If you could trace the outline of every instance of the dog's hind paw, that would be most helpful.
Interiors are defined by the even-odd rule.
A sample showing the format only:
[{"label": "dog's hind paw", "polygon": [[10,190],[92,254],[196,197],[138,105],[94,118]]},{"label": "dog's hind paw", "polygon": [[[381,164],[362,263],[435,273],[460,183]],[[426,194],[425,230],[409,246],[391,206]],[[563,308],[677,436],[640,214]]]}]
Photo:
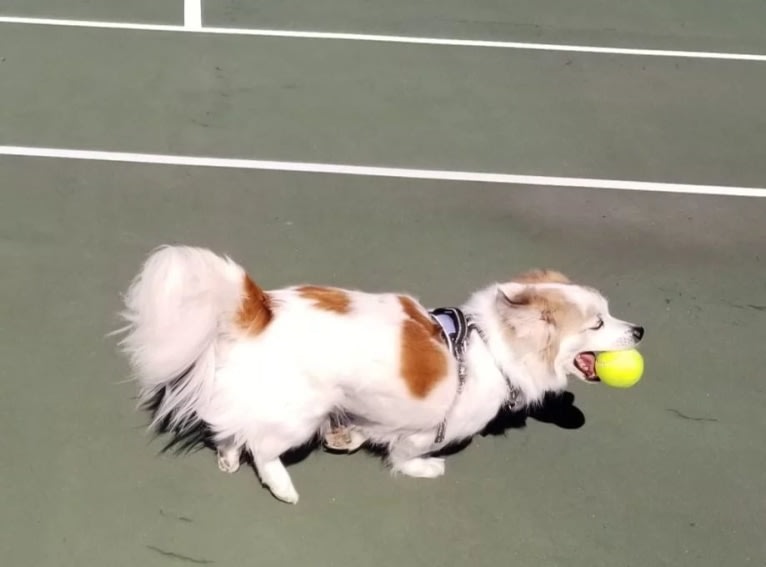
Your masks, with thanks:
[{"label": "dog's hind paw", "polygon": [[219,470],[226,473],[236,473],[240,467],[240,451],[237,449],[233,449],[229,448],[225,449],[218,448],[217,453],[217,461]]},{"label": "dog's hind paw", "polygon": [[276,487],[272,486],[268,486],[270,491],[274,497],[283,502],[290,504],[297,504],[299,500],[299,495],[293,486],[280,486]]}]

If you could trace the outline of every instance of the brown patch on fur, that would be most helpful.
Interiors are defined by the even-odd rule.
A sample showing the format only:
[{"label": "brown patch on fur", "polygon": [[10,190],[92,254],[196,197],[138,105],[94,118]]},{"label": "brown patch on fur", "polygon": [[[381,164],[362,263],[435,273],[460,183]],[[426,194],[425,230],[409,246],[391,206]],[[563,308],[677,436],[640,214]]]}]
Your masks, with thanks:
[{"label": "brown patch on fur", "polygon": [[538,269],[529,271],[518,276],[512,280],[513,282],[527,284],[550,283],[568,284],[571,283],[568,277],[558,271],[550,270],[543,270]]},{"label": "brown patch on fur", "polygon": [[401,337],[401,374],[405,381],[410,392],[417,398],[424,398],[447,373],[448,361],[443,344],[440,339],[440,331],[438,326],[411,298],[404,296],[399,296],[399,302],[407,318],[403,321]]},{"label": "brown patch on fur", "polygon": [[314,306],[320,309],[340,314],[345,314],[349,312],[351,308],[351,299],[346,291],[336,288],[316,286],[304,286],[297,289],[300,296],[308,300],[313,301]]},{"label": "brown patch on fur", "polygon": [[[533,340],[539,340],[542,349],[541,353],[546,363],[552,365],[558,352],[561,337],[569,333],[578,332],[585,324],[587,320],[587,315],[582,313],[577,306],[567,299],[565,295],[554,289],[540,289],[528,288],[507,299],[511,312],[507,320],[514,332],[514,310],[522,310],[528,313],[532,313],[538,317],[538,321],[545,323],[545,327],[538,328],[539,335],[533,336]],[[529,322],[534,323],[535,319],[533,318]]]},{"label": "brown patch on fur", "polygon": [[243,281],[244,295],[237,314],[236,321],[238,326],[249,334],[256,335],[262,332],[271,321],[273,317],[270,298],[246,273]]},{"label": "brown patch on fur", "polygon": [[407,317],[425,328],[430,328],[433,336],[438,337],[440,333],[440,330],[438,326],[430,317],[412,298],[405,296],[399,296],[399,302]]}]

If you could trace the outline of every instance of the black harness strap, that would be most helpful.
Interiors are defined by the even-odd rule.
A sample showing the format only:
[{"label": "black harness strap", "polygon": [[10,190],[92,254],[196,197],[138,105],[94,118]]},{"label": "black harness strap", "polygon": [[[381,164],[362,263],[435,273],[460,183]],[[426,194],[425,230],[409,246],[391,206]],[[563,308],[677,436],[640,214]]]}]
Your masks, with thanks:
[{"label": "black harness strap", "polygon": [[448,345],[452,354],[457,358],[464,350],[466,341],[469,333],[476,326],[468,321],[462,310],[452,307],[440,307],[430,311],[431,318],[440,326],[443,338]]},{"label": "black harness strap", "polygon": [[[464,387],[467,372],[464,355],[471,331],[476,331],[485,343],[487,343],[486,337],[480,327],[462,312],[459,308],[451,307],[440,307],[429,311],[431,317],[440,328],[442,336],[458,365],[458,386],[455,398],[443,421],[438,426],[434,443],[441,444],[444,440],[446,431],[447,419]],[[510,410],[517,409],[521,402],[521,391],[512,384],[505,372],[498,366],[506,381],[509,392],[504,404]]]}]

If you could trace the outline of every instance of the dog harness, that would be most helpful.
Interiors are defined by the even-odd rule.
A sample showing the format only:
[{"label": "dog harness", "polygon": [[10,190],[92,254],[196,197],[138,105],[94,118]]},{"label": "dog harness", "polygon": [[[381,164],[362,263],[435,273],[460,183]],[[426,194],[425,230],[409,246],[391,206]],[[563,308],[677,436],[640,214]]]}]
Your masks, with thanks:
[{"label": "dog harness", "polygon": [[[443,421],[438,425],[435,441],[438,444],[444,441],[446,431],[447,419],[464,387],[467,371],[464,355],[471,332],[475,331],[488,346],[486,336],[480,327],[471,318],[466,316],[459,308],[451,307],[440,307],[429,311],[431,318],[440,327],[442,336],[458,365],[458,386],[455,398]],[[511,380],[498,364],[497,365],[506,382],[508,389],[508,396],[502,405],[510,411],[520,408],[523,403],[521,390],[512,384]]]}]

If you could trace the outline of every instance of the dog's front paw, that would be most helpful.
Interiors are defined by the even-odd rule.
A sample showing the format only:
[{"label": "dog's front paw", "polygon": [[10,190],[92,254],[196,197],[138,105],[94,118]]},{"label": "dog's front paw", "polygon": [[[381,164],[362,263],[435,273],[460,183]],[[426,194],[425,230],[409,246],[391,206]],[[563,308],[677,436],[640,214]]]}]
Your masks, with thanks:
[{"label": "dog's front paw", "polygon": [[407,476],[419,478],[436,478],[445,474],[445,462],[443,458],[433,458],[416,458],[396,464],[392,467],[394,472],[403,474]]},{"label": "dog's front paw", "polygon": [[337,452],[350,453],[355,451],[361,447],[367,440],[362,434],[355,430],[350,428],[338,428],[330,431],[324,437],[323,443],[326,449],[332,452]]}]

